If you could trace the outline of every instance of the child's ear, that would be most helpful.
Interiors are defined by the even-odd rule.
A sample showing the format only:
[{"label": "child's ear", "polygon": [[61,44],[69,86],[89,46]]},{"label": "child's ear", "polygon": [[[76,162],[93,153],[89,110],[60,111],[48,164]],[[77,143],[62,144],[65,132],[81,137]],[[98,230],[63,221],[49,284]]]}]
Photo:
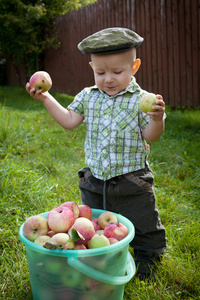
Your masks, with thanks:
[{"label": "child's ear", "polygon": [[133,63],[132,70],[132,75],[135,75],[139,68],[141,64],[141,60],[139,59],[135,59]]},{"label": "child's ear", "polygon": [[93,70],[93,63],[91,62],[89,62],[89,64]]}]

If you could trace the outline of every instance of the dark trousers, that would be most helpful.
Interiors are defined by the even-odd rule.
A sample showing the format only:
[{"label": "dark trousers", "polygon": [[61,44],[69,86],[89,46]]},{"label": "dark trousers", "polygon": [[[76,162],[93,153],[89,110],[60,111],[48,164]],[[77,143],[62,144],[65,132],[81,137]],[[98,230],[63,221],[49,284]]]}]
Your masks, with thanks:
[{"label": "dark trousers", "polygon": [[106,181],[100,180],[94,177],[88,167],[83,168],[78,172],[79,178],[79,185],[81,192],[82,202],[92,208],[99,209],[104,209],[118,213],[128,218],[134,224],[135,230],[135,236],[130,245],[133,247],[135,260],[138,272],[145,273],[149,273],[151,268],[164,252],[166,245],[165,229],[161,223],[155,201],[155,195],[152,187],[154,179],[153,174],[149,167],[147,165],[146,168],[141,170],[118,176]]}]

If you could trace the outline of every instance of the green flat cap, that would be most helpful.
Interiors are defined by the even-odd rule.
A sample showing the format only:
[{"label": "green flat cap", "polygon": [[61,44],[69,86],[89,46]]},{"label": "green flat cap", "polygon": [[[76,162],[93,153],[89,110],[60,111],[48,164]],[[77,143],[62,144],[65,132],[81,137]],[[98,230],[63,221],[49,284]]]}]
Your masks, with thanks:
[{"label": "green flat cap", "polygon": [[113,27],[111,28],[107,28],[97,32],[89,36],[81,41],[78,45],[78,49],[84,54],[102,54],[118,52],[125,51],[133,47],[138,48],[142,44],[144,39],[139,35],[130,29],[118,27]]}]

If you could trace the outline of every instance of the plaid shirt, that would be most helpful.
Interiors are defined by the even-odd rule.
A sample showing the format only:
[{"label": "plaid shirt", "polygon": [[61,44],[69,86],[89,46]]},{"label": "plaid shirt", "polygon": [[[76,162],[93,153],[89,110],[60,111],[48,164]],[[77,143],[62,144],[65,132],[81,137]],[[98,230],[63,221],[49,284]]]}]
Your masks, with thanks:
[{"label": "plaid shirt", "polygon": [[131,172],[145,167],[146,157],[148,153],[145,140],[142,137],[142,131],[150,121],[150,117],[141,111],[139,107],[140,97],[147,93],[140,88],[133,77],[127,89],[114,96],[109,96],[97,88],[97,86],[86,88],[79,93],[68,107],[84,117],[84,121],[86,125],[85,156],[85,163],[91,170],[93,176],[102,180],[107,180],[113,177]]}]

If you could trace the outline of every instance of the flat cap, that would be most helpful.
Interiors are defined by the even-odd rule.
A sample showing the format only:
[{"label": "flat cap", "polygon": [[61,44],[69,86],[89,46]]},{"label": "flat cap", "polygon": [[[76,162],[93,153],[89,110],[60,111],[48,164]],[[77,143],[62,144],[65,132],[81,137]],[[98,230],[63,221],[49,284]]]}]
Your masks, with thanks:
[{"label": "flat cap", "polygon": [[78,45],[78,49],[84,54],[102,54],[118,52],[125,51],[133,47],[138,48],[142,44],[144,39],[139,35],[133,31],[127,28],[115,27],[111,27],[113,28],[107,28],[97,32],[89,36],[81,41]]}]

